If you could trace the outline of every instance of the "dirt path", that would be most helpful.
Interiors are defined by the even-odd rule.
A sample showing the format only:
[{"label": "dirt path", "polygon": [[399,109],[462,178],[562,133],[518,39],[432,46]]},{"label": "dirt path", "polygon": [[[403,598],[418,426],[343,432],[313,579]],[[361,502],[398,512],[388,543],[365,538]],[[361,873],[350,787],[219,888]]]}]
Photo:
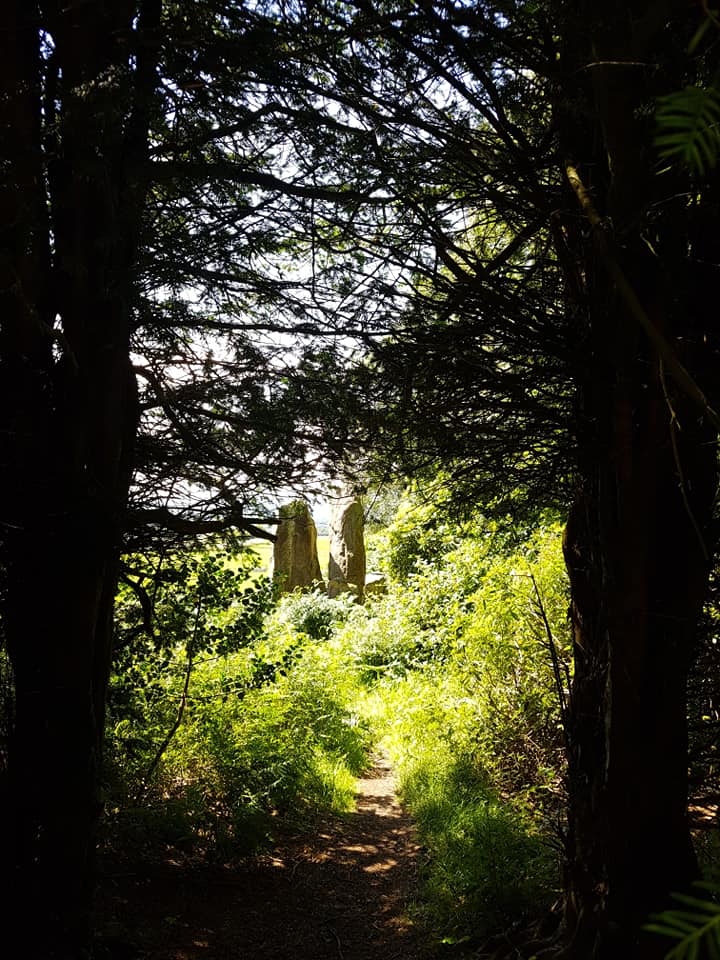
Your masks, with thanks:
[{"label": "dirt path", "polygon": [[411,822],[395,798],[393,777],[387,764],[382,759],[358,785],[357,810],[351,815],[327,819],[316,834],[282,844],[269,855],[257,858],[238,869],[191,871],[170,863],[154,868],[151,875],[116,881],[114,912],[126,936],[135,942],[127,960],[316,960],[420,960],[429,956],[420,934],[406,915],[407,904],[414,894],[419,849]]}]

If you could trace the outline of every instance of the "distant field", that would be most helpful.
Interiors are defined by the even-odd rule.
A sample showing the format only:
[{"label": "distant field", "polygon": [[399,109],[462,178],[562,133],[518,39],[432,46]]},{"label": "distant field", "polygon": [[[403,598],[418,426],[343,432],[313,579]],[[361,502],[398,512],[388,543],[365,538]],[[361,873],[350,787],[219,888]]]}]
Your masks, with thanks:
[{"label": "distant field", "polygon": [[[248,545],[260,558],[260,571],[268,571],[270,563],[272,555],[273,545],[270,541],[258,539],[249,541]],[[321,570],[323,577],[327,577],[329,554],[329,536],[318,536],[317,540],[318,554]]]}]

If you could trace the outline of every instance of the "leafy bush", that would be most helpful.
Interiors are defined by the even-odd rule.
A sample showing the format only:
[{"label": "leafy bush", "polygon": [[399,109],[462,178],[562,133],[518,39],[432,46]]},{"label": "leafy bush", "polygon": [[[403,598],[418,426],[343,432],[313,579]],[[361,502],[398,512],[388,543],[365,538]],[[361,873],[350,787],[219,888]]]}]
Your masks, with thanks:
[{"label": "leafy bush", "polygon": [[442,557],[459,540],[460,532],[456,525],[444,522],[438,517],[438,495],[442,501],[448,497],[440,491],[435,499],[423,501],[416,491],[414,495],[410,493],[401,501],[395,518],[383,532],[374,535],[369,544],[368,559],[372,565],[377,565],[391,581],[404,583],[415,573],[423,563],[432,563]]},{"label": "leafy bush", "polygon": [[342,595],[335,599],[330,598],[323,592],[302,592],[298,591],[281,598],[268,629],[289,627],[298,634],[302,634],[310,640],[325,641],[330,638],[336,626],[346,620],[353,598],[349,595]]},{"label": "leafy bush", "polygon": [[475,705],[474,735],[485,766],[492,771],[498,790],[532,793],[540,806],[544,795],[558,795],[564,764],[562,717],[568,692],[571,639],[567,617],[568,599],[559,525],[553,523],[538,529],[518,548],[499,553],[493,524],[466,537],[434,564],[422,563],[415,574],[367,607],[364,624],[351,623],[349,629],[356,633],[354,654],[365,682],[402,678],[411,670],[452,677],[462,696]]},{"label": "leafy bush", "polygon": [[481,587],[470,598],[469,609],[454,652],[453,667],[467,696],[473,697],[479,710],[478,745],[499,789],[533,793],[542,806],[542,793],[557,794],[564,768],[563,711],[568,695],[571,638],[567,616],[568,596],[559,525],[539,528],[520,549],[495,559],[488,569]]},{"label": "leafy bush", "polygon": [[[349,810],[353,803],[355,778],[367,761],[368,729],[352,711],[348,701],[353,690],[334,652],[309,646],[284,674],[279,674],[272,683],[223,695],[218,665],[209,665],[197,679],[187,721],[168,751],[163,770],[164,783],[201,785],[213,824],[205,826],[214,844],[223,848],[231,843],[237,849],[251,849],[266,840],[278,822],[297,822],[315,809]],[[238,676],[233,664],[222,664],[228,678]]]},{"label": "leafy bush", "polygon": [[365,764],[368,745],[367,727],[351,711],[356,688],[342,651],[331,642],[332,624],[347,615],[347,607],[318,596],[285,598],[271,613],[268,582],[249,579],[243,562],[206,555],[173,559],[170,574],[156,582],[151,630],[143,627],[144,612],[133,605],[137,590],[122,596],[120,634],[125,637],[112,685],[109,737],[110,754],[109,777],[116,810],[125,820],[181,843],[199,844],[222,854],[254,848],[268,837],[278,820],[296,820],[315,808],[347,809],[353,802],[354,777]]},{"label": "leafy bush", "polygon": [[[164,556],[134,556],[125,559],[123,582],[116,603],[115,653],[108,698],[108,773],[115,789],[136,796],[165,746],[165,740],[185,708],[187,690],[200,662],[209,658],[214,660],[251,647],[263,633],[264,620],[273,600],[268,582],[247,578],[256,563],[254,556],[209,549],[201,552],[184,551]],[[245,655],[246,671],[249,680],[249,657]]]},{"label": "leafy bush", "polygon": [[367,681],[386,674],[401,676],[408,670],[422,669],[424,664],[446,662],[452,653],[470,603],[469,598],[480,584],[488,565],[487,544],[484,538],[465,538],[436,562],[417,561],[417,569],[402,582],[394,584],[386,596],[375,598],[366,606],[366,619],[356,643],[356,655],[363,675]]}]

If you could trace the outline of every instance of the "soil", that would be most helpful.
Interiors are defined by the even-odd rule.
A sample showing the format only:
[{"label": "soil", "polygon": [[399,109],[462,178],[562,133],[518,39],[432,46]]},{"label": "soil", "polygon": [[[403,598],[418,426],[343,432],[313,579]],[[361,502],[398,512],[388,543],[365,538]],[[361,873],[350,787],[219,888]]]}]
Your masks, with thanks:
[{"label": "soil", "polygon": [[268,853],[231,868],[192,867],[174,859],[155,864],[144,870],[108,878],[104,912],[113,918],[105,938],[108,956],[132,960],[320,960],[429,960],[433,952],[419,926],[410,919],[407,911],[416,892],[420,849],[410,818],[396,800],[393,775],[386,761],[378,760],[374,769],[358,782],[357,809],[351,814],[325,818],[314,834],[286,839]]}]

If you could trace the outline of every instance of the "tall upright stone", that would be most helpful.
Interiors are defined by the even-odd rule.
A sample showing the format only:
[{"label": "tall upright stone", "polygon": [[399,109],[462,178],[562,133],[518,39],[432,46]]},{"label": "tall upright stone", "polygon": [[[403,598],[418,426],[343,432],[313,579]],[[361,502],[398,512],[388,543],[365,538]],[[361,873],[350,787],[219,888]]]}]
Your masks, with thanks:
[{"label": "tall upright stone", "polygon": [[362,505],[354,495],[340,496],[332,502],[329,527],[329,594],[334,595],[345,590],[350,590],[362,599],[364,591],[366,572],[366,557],[364,539],[364,513]]},{"label": "tall upright stone", "polygon": [[277,530],[273,553],[273,577],[279,581],[281,592],[290,592],[297,588],[307,589],[316,584],[323,586],[323,580],[317,552],[317,531],[307,505],[303,500],[296,500],[282,507],[279,512],[280,520]]}]

